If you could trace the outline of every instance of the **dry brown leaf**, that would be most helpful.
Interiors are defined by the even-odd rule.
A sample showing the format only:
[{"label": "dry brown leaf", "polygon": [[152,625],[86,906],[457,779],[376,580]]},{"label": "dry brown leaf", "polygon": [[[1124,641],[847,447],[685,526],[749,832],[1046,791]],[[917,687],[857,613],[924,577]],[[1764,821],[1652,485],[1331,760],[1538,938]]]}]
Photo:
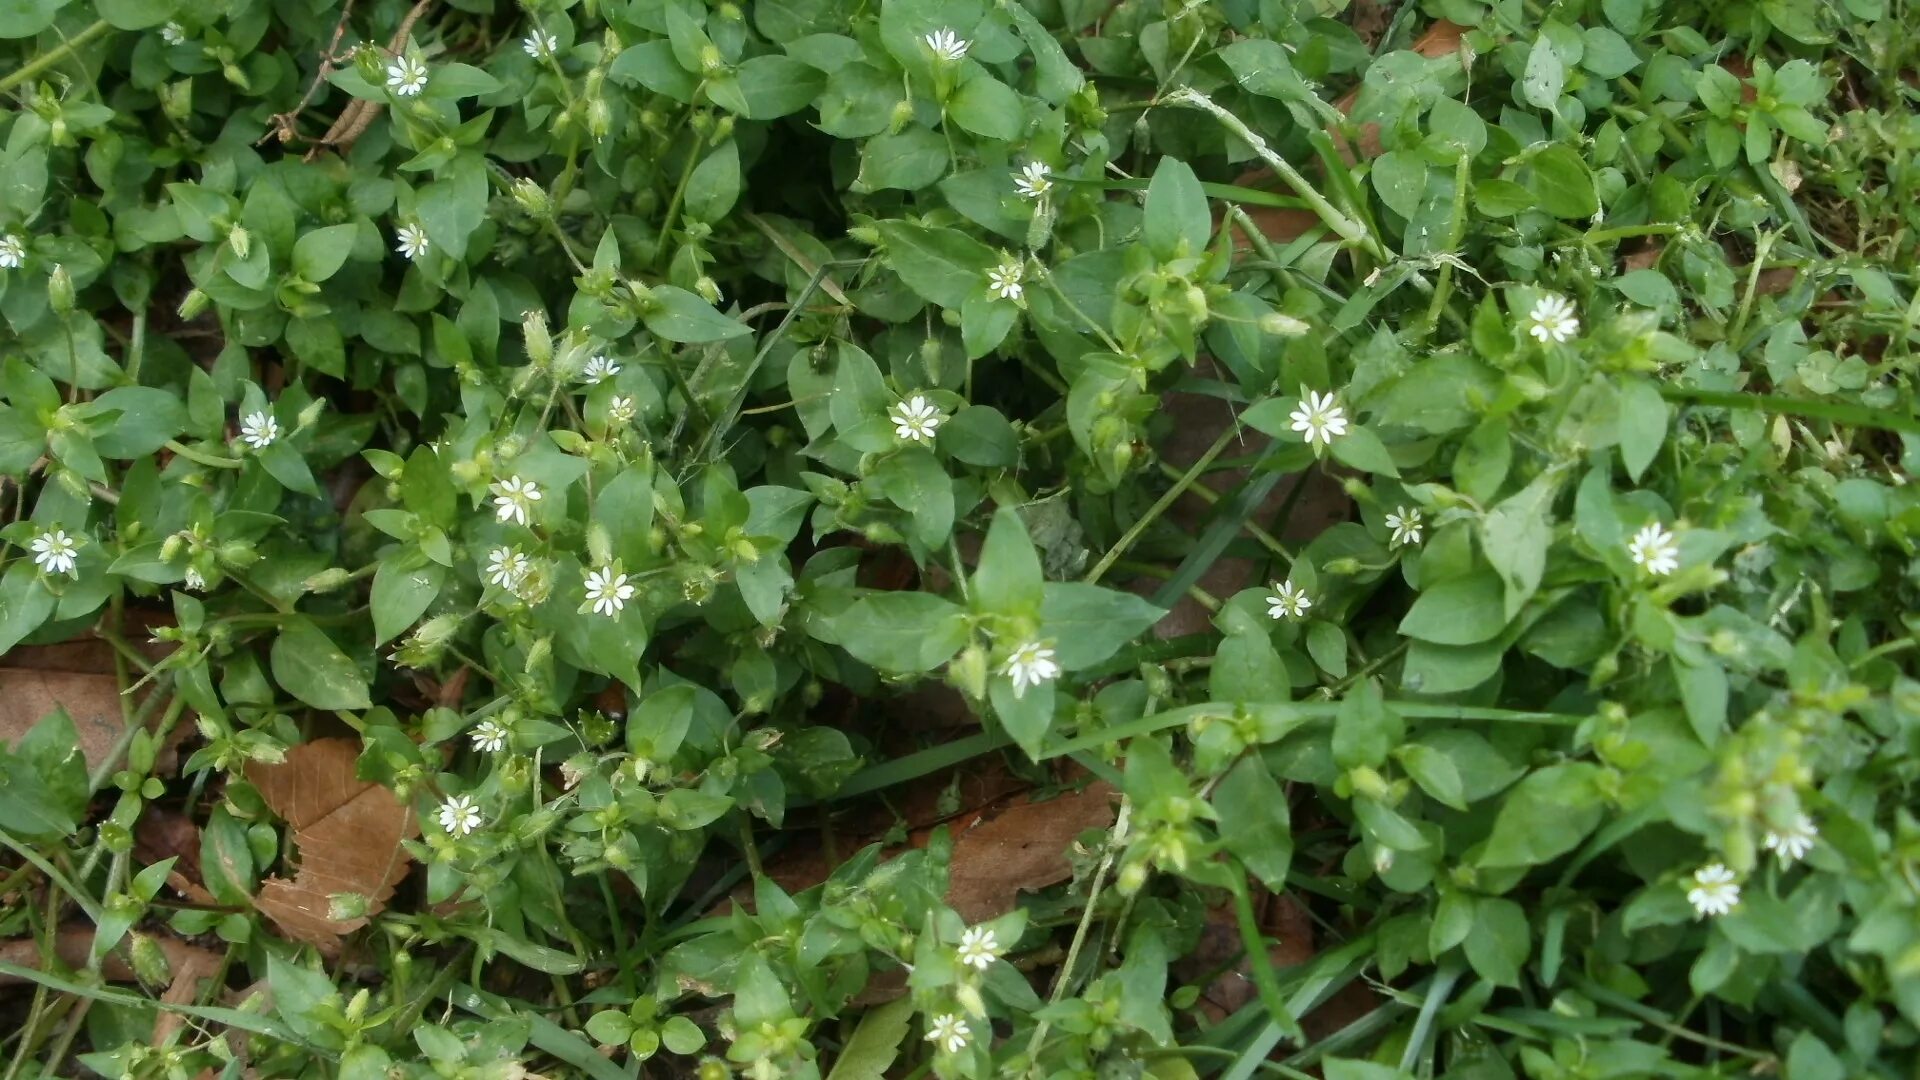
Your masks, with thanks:
[{"label": "dry brown leaf", "polygon": [[388,788],[356,778],[359,745],[346,739],[321,739],[291,748],[284,763],[273,765],[249,763],[246,773],[269,807],[291,825],[299,859],[297,872],[291,881],[276,876],[264,882],[254,902],[289,938],[311,944],[330,957],[338,953],[342,936],[367,924],[367,917],[339,921],[330,917],[330,896],[341,893],[357,893],[368,898],[368,915],[378,914],[410,867],[410,858],[400,842],[418,835],[418,824],[411,811]]},{"label": "dry brown leaf", "polygon": [[[175,986],[185,982],[189,987],[198,979],[211,976],[218,971],[223,957],[221,953],[187,943],[171,936],[150,935],[166,956]],[[54,939],[55,956],[61,965],[74,970],[86,968],[95,932],[89,925],[60,928]],[[41,965],[39,942],[29,939],[0,941],[0,961],[19,967],[38,970]],[[127,955],[127,943],[123,942],[103,960],[100,970],[107,980],[117,982],[138,981]],[[0,974],[0,987],[26,982],[23,977]]]},{"label": "dry brown leaf", "polygon": [[219,902],[204,888],[200,867],[201,831],[198,825],[188,816],[155,804],[147,804],[135,827],[134,856],[140,864],[149,866],[173,857],[177,860],[167,876],[168,885],[193,903],[212,906]]},{"label": "dry brown leaf", "polygon": [[1114,790],[1104,782],[1095,782],[1081,791],[1042,801],[1023,801],[956,835],[953,848],[947,902],[968,923],[978,923],[1012,911],[1020,892],[1041,889],[1070,879],[1072,868],[1067,854],[1079,833],[1088,829],[1112,826]]},{"label": "dry brown leaf", "polygon": [[[52,645],[14,647],[0,663],[0,742],[14,743],[46,716],[63,707],[74,723],[81,750],[90,770],[108,757],[125,729],[125,716],[112,646],[97,638],[87,637]],[[172,771],[171,741],[156,764],[156,774]],[[148,654],[158,659],[166,650],[148,649]],[[176,725],[176,732],[183,734],[191,725]],[[129,632],[143,632],[136,625]]]}]

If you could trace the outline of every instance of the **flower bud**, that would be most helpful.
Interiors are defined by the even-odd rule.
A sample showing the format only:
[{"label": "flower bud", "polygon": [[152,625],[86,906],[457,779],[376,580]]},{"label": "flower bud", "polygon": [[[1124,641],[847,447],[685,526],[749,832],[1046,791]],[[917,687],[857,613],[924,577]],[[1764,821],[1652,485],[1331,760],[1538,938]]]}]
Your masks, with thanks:
[{"label": "flower bud", "polygon": [[237,568],[244,568],[258,561],[260,557],[257,551],[249,544],[243,541],[236,540],[222,544],[217,550],[217,557],[222,564]]},{"label": "flower bud", "polygon": [[177,310],[178,317],[185,322],[195,319],[206,310],[210,303],[209,296],[197,288],[189,290],[183,299]]},{"label": "flower bud", "polygon": [[309,593],[326,593],[343,587],[353,579],[349,571],[337,567],[322,571],[307,577],[303,583],[303,588]]},{"label": "flower bud", "polygon": [[48,281],[48,297],[50,306],[55,314],[62,316],[69,314],[74,309],[75,291],[71,277],[64,265],[56,264],[53,268]]},{"label": "flower bud", "polygon": [[161,555],[162,561],[171,563],[178,560],[182,554],[188,541],[185,533],[177,532],[167,536],[162,542]]},{"label": "flower bud", "polygon": [[547,661],[551,654],[552,648],[552,640],[551,635],[543,635],[530,646],[527,651],[525,665],[525,671],[531,673]]},{"label": "flower bud", "polygon": [[511,197],[522,210],[530,215],[543,218],[552,211],[551,197],[541,185],[529,178],[521,178],[516,180],[511,189]]},{"label": "flower bud", "polygon": [[970,644],[949,664],[946,678],[948,683],[973,700],[983,700],[987,695],[988,661],[986,650],[976,644]]},{"label": "flower bud", "polygon": [[244,227],[237,224],[231,227],[227,235],[228,245],[235,257],[243,261],[248,258],[250,251],[250,235]]},{"label": "flower bud", "polygon": [[523,313],[522,328],[526,351],[534,367],[543,369],[551,363],[554,353],[553,345],[544,313],[538,310],[530,310]]},{"label": "flower bud", "polygon": [[712,277],[702,275],[695,283],[695,291],[710,304],[718,305],[722,299],[722,291]]},{"label": "flower bud", "polygon": [[327,407],[327,402],[323,399],[316,399],[303,407],[296,418],[295,429],[297,431],[310,427],[316,423]]},{"label": "flower bud", "polygon": [[345,1019],[356,1026],[364,1021],[370,1002],[370,990],[366,987],[360,987],[349,1001],[344,1011]]},{"label": "flower bud", "polygon": [[135,974],[143,984],[150,986],[167,986],[171,981],[171,967],[164,950],[151,936],[137,932],[132,932],[130,951]]},{"label": "flower bud", "polygon": [[597,141],[603,141],[611,131],[611,115],[610,108],[604,98],[594,97],[587,103],[587,126],[589,134]]},{"label": "flower bud", "polygon": [[1259,327],[1262,332],[1276,336],[1290,338],[1305,336],[1311,331],[1310,323],[1276,311],[1260,317]]}]

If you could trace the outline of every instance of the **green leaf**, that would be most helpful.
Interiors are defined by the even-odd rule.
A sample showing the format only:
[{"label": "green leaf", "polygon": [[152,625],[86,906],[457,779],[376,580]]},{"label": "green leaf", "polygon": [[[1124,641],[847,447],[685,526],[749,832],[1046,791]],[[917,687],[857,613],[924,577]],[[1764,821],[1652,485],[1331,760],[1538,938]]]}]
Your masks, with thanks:
[{"label": "green leaf", "polygon": [[257,452],[257,459],[266,472],[287,489],[307,495],[319,496],[319,488],[303,455],[286,438],[279,438],[265,448]]},{"label": "green leaf", "polygon": [[1521,968],[1531,951],[1530,928],[1525,909],[1514,901],[1499,897],[1481,897],[1476,901],[1473,925],[1463,945],[1469,962],[1477,974],[1496,985],[1519,986]]},{"label": "green leaf", "polygon": [[1395,749],[1393,755],[1425,793],[1442,804],[1463,811],[1467,806],[1463,781],[1453,759],[1438,749],[1419,743],[1406,743]]},{"label": "green leaf", "polygon": [[648,330],[666,340],[683,343],[703,343],[725,340],[748,334],[752,331],[745,324],[723,314],[695,293],[670,285],[658,285],[651,288],[649,299],[641,306],[642,318]]},{"label": "green leaf", "polygon": [[95,11],[117,29],[127,31],[143,30],[158,26],[172,18],[181,6],[180,0],[96,0]]},{"label": "green leaf", "polygon": [[870,190],[900,189],[914,191],[930,187],[945,174],[950,164],[948,145],[941,136],[925,127],[913,126],[897,133],[883,134],[869,140],[862,149],[858,182]]},{"label": "green leaf", "polygon": [[1572,850],[1599,824],[1606,810],[1598,785],[1601,767],[1586,762],[1570,762],[1541,769],[1522,780],[1505,798],[1478,861],[1482,866],[1523,868],[1540,865]]},{"label": "green leaf", "polygon": [[1665,440],[1670,408],[1652,381],[1644,378],[1635,378],[1627,381],[1621,391],[1618,421],[1618,441],[1623,462],[1630,478],[1637,483]]},{"label": "green leaf", "polygon": [[989,697],[996,715],[1007,732],[1028,755],[1037,760],[1041,757],[1046,735],[1051,727],[1055,712],[1056,692],[1051,684],[1026,687],[1024,693],[1016,694],[1009,678],[997,672],[989,683]]},{"label": "green leaf", "polygon": [[53,611],[57,601],[53,593],[41,583],[37,570],[30,559],[20,558],[10,564],[0,582],[0,654],[10,650],[21,640],[40,626]]},{"label": "green leaf", "polygon": [[1204,193],[1194,172],[1184,161],[1170,156],[1162,158],[1148,186],[1143,227],[1147,245],[1156,257],[1164,261],[1183,256],[1196,256],[1204,250],[1212,230],[1212,221]]},{"label": "green leaf", "polygon": [[946,105],[947,116],[962,128],[976,135],[999,141],[1014,141],[1025,127],[1025,112],[1018,93],[991,76],[981,72],[962,84]]},{"label": "green leaf", "polygon": [[358,227],[351,224],[340,224],[313,230],[304,234],[295,242],[292,255],[293,272],[304,280],[313,283],[323,282],[335,275],[351,253],[358,235]]},{"label": "green leaf", "polygon": [[371,610],[374,626],[376,647],[385,644],[413,625],[438,596],[444,581],[445,568],[418,555],[383,558],[376,571],[371,590]]},{"label": "green leaf", "polygon": [[970,405],[957,411],[937,432],[938,447],[965,464],[987,467],[1009,467],[1019,461],[1018,438],[1012,426],[1000,411],[990,406]]},{"label": "green leaf", "polygon": [[0,475],[20,477],[45,453],[47,432],[26,410],[0,404]]},{"label": "green leaf", "polygon": [[953,484],[946,471],[931,451],[917,446],[908,446],[885,458],[874,468],[869,477],[888,500],[913,516],[915,538],[930,549],[943,546],[952,530],[955,514]]},{"label": "green leaf", "polygon": [[1041,614],[1043,636],[1053,641],[1058,664],[1065,670],[1076,670],[1102,662],[1153,626],[1165,614],[1165,610],[1135,595],[1078,582],[1044,584]]},{"label": "green leaf", "polygon": [[1558,53],[1546,35],[1542,34],[1535,41],[1529,53],[1521,81],[1522,96],[1525,101],[1541,109],[1551,110],[1555,108],[1565,85],[1566,76],[1565,67]]},{"label": "green leaf", "polygon": [[1038,614],[1042,601],[1043,574],[1040,561],[1023,521],[1012,507],[1002,507],[995,514],[982,547],[972,582],[971,600],[974,610],[983,614],[1018,616]]},{"label": "green leaf", "polygon": [[689,177],[684,209],[689,219],[710,224],[718,223],[725,218],[737,201],[741,185],[740,161],[736,141],[728,139],[704,158]]},{"label": "green leaf", "polygon": [[1033,58],[1036,77],[1035,92],[1050,105],[1061,105],[1084,85],[1085,79],[1078,67],[1069,59],[1059,43],[1024,4],[1012,4],[1002,9],[1011,17],[1015,31],[1026,44]]},{"label": "green leaf", "polygon": [[1445,645],[1469,645],[1495,639],[1505,630],[1508,620],[1504,605],[1504,585],[1500,576],[1490,569],[1477,569],[1465,576],[1445,578],[1423,591],[1399,624],[1398,632],[1406,636]]},{"label": "green leaf", "polygon": [[743,108],[741,114],[753,120],[769,120],[799,111],[813,101],[826,84],[826,75],[810,66],[784,55],[768,54],[750,58],[741,64],[735,75]]},{"label": "green leaf", "polygon": [[355,710],[369,708],[368,684],[359,667],[318,626],[305,616],[293,615],[287,617],[276,638],[270,656],[272,673],[279,686],[307,705],[324,710]]},{"label": "green leaf", "polygon": [[1020,310],[1016,304],[976,291],[967,297],[961,308],[962,342],[968,359],[973,360],[985,356],[999,346],[1018,321]]},{"label": "green leaf", "polygon": [[86,814],[89,792],[87,766],[73,721],[64,709],[56,706],[54,711],[40,718],[10,749],[0,742],[0,818],[9,830],[31,839],[57,839],[73,834]]},{"label": "green leaf", "polygon": [[943,307],[960,309],[968,297],[983,289],[985,271],[1000,262],[992,250],[958,230],[920,225],[901,220],[883,220],[874,225],[881,237],[887,264],[916,294]]},{"label": "green leaf", "polygon": [[967,621],[961,608],[940,596],[918,592],[888,592],[865,595],[832,620],[832,627],[841,644],[851,655],[881,670],[902,673],[917,673],[930,670],[949,660],[967,640]]},{"label": "green leaf", "polygon": [[1293,853],[1289,805],[1285,792],[1269,772],[1264,760],[1256,754],[1242,758],[1217,784],[1211,802],[1218,815],[1220,841],[1269,889],[1282,889]]},{"label": "green leaf", "polygon": [[153,387],[125,386],[108,390],[94,399],[89,409],[95,450],[106,457],[121,459],[141,458],[153,453],[187,427],[187,416],[179,395]]},{"label": "green leaf", "polygon": [[52,25],[58,12],[65,4],[67,0],[0,0],[0,39],[14,39],[32,37]]},{"label": "green leaf", "polygon": [[1559,488],[1560,476],[1555,472],[1546,472],[1535,478],[1526,488],[1498,504],[1483,519],[1480,532],[1485,553],[1507,586],[1504,609],[1507,618],[1513,618],[1538,588],[1546,563],[1547,550],[1553,534],[1552,505]]},{"label": "green leaf", "polygon": [[1428,165],[1411,151],[1387,151],[1376,159],[1371,168],[1370,179],[1375,190],[1386,205],[1402,217],[1411,219],[1419,208],[1427,186]]},{"label": "green leaf", "polygon": [[[667,1019],[660,1027],[660,1036],[663,1044],[669,1052],[684,1056],[697,1053],[706,1043],[705,1034],[695,1022],[684,1016],[674,1016]],[[842,1061],[847,1051],[843,1050]]]},{"label": "green leaf", "polygon": [[691,103],[700,82],[696,77],[679,66],[669,42],[665,40],[653,40],[625,46],[608,69],[608,77],[620,85],[638,85],[678,102]]},{"label": "green leaf", "polygon": [[1405,735],[1405,722],[1397,711],[1385,703],[1377,680],[1367,679],[1350,691],[1340,704],[1334,722],[1331,749],[1334,762],[1343,769],[1365,766],[1376,767],[1385,762],[1390,751]]},{"label": "green leaf", "polygon": [[915,1010],[911,997],[903,996],[867,1011],[844,1046],[826,1080],[884,1080],[903,1046]]},{"label": "green leaf", "polygon": [[1332,456],[1341,463],[1362,471],[1392,477],[1400,476],[1387,448],[1368,426],[1352,426],[1344,436],[1334,439],[1331,445]]},{"label": "green leaf", "polygon": [[1563,219],[1590,219],[1600,207],[1592,175],[1579,153],[1567,146],[1556,144],[1540,152],[1531,160],[1529,189],[1543,210]]}]

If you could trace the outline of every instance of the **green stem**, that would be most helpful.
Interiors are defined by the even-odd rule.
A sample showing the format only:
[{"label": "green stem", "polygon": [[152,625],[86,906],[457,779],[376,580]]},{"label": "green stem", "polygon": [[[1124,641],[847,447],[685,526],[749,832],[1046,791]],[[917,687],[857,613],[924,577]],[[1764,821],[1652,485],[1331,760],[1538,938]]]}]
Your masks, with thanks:
[{"label": "green stem", "polygon": [[58,46],[35,58],[0,80],[0,93],[4,93],[37,76],[47,69],[61,62],[70,54],[108,32],[112,27],[104,18],[88,26]]},{"label": "green stem", "polygon": [[1304,1033],[1281,993],[1264,938],[1259,930],[1245,878],[1246,870],[1235,860],[1231,884],[1237,921],[1252,976],[1260,998],[1272,1021],[1295,1040],[1304,1041]]},{"label": "green stem", "polygon": [[1140,537],[1199,477],[1239,434],[1237,427],[1229,426],[1216,440],[1214,444],[1123,534],[1086,576],[1086,583],[1097,583],[1104,574]]},{"label": "green stem", "polygon": [[164,445],[169,450],[177,455],[206,466],[227,469],[241,469],[245,465],[242,460],[226,456],[209,454],[181,443],[170,438]]},{"label": "green stem", "polygon": [[[1098,898],[1113,863],[1116,849],[1126,841],[1132,804],[1123,796],[1102,857],[1091,880],[1083,913],[1050,994],[1050,1003],[1056,1004],[1063,999],[1072,978],[1074,968],[1095,914]],[[1043,1017],[1036,1025],[1027,1045],[1027,1055],[1030,1061],[1035,1058],[1051,1023]]]}]

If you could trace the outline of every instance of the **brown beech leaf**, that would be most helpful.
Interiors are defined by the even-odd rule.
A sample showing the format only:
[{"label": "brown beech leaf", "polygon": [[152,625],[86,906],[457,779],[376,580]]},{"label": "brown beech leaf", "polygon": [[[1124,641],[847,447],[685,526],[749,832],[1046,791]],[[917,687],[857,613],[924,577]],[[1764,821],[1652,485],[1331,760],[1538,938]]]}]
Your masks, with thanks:
[{"label": "brown beech leaf", "polygon": [[1073,873],[1068,853],[1080,831],[1107,827],[1114,822],[1114,790],[1104,782],[1094,782],[1081,791],[1042,801],[1024,801],[1001,811],[956,835],[951,858],[948,902],[969,924],[984,921],[1013,910],[1020,892],[1045,888],[1068,879]]},{"label": "brown beech leaf", "polygon": [[367,924],[367,917],[344,920],[330,918],[330,896],[352,892],[368,898],[367,916],[379,913],[411,865],[401,841],[418,835],[418,824],[411,811],[388,788],[356,778],[359,745],[346,739],[322,739],[292,747],[281,765],[248,764],[246,773],[269,807],[291,825],[299,865],[292,881],[276,876],[265,881],[255,899],[256,908],[273,920],[287,937],[313,945],[326,955],[338,954],[342,936]]}]

